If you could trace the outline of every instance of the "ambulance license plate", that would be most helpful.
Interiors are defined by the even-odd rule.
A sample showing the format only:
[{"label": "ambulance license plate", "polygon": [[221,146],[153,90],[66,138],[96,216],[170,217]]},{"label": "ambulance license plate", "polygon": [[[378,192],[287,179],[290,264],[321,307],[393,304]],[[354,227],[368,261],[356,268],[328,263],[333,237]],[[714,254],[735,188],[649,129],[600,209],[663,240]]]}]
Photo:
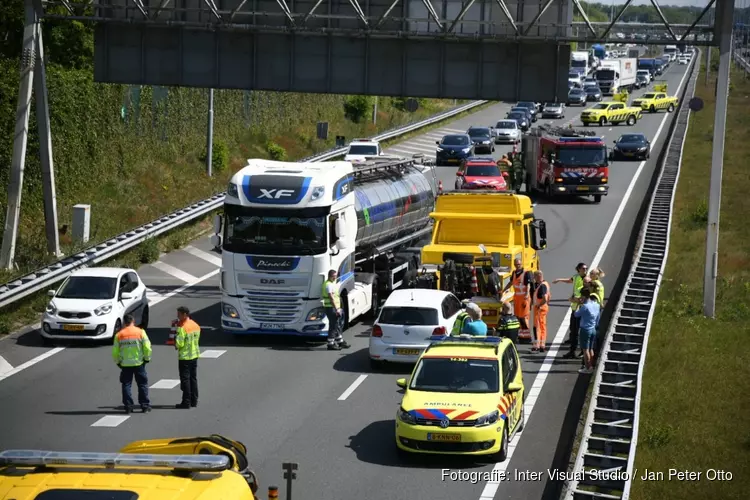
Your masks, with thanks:
[{"label": "ambulance license plate", "polygon": [[448,442],[461,442],[461,434],[436,433],[427,433],[427,441]]}]

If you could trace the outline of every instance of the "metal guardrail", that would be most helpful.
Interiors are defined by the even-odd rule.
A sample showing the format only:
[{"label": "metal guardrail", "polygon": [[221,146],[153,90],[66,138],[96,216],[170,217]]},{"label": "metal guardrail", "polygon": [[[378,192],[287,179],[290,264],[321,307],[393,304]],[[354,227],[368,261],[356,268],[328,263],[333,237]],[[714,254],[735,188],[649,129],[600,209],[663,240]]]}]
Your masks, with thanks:
[{"label": "metal guardrail", "polygon": [[565,500],[627,500],[629,496],[637,446],[641,388],[649,335],[662,277],[667,260],[674,194],[677,184],[690,111],[688,102],[694,93],[700,65],[700,52],[691,63],[692,73],[686,85],[671,133],[661,170],[645,221],[644,234],[605,339],[597,366],[593,390],[572,477],[564,496]]},{"label": "metal guardrail", "polygon": [[[106,241],[88,248],[0,286],[0,309],[21,299],[45,289],[66,278],[69,274],[77,269],[101,263],[140,244],[146,240],[160,235],[199,218],[222,207],[225,193],[220,193],[159,218],[142,226],[122,233]],[[487,103],[486,99],[471,102],[425,119],[405,126],[393,129],[374,137],[377,141],[385,141],[442,121]],[[326,161],[342,155],[346,152],[347,147],[341,147],[302,159],[298,161]]]}]

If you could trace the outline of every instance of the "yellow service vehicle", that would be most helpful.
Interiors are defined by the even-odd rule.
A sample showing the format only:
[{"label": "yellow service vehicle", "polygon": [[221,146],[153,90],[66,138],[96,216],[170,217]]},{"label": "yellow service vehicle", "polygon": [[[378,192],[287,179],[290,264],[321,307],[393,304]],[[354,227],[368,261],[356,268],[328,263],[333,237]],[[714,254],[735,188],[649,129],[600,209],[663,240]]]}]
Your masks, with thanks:
[{"label": "yellow service vehicle", "polygon": [[503,294],[505,287],[510,281],[515,259],[521,259],[525,270],[534,271],[540,268],[539,251],[546,248],[546,226],[543,220],[535,219],[530,198],[524,195],[510,193],[477,191],[473,192],[450,192],[439,195],[436,201],[435,211],[429,214],[434,222],[431,241],[421,249],[422,277],[428,274],[434,277],[433,283],[435,288],[452,292],[460,299],[477,303],[483,311],[483,319],[490,329],[496,327],[503,303],[512,300],[512,290]]},{"label": "yellow service vehicle", "polygon": [[647,111],[654,113],[658,110],[665,110],[670,113],[674,111],[679,101],[678,96],[667,96],[666,91],[660,92],[649,92],[632,101],[632,106],[640,107],[643,111]]},{"label": "yellow service vehicle", "polygon": [[638,120],[642,117],[642,109],[638,107],[628,107],[625,103],[609,101],[598,103],[581,113],[581,120],[584,126],[597,123],[601,126],[608,124],[617,125],[623,122],[630,126],[635,125]]},{"label": "yellow service vehicle", "polygon": [[217,500],[221,499],[244,500],[256,500],[258,485],[255,475],[248,467],[246,447],[241,443],[216,434],[206,437],[180,438],[148,440],[131,443],[116,453],[67,452],[35,450],[10,450],[0,453],[0,500],[82,499],[93,500]]}]

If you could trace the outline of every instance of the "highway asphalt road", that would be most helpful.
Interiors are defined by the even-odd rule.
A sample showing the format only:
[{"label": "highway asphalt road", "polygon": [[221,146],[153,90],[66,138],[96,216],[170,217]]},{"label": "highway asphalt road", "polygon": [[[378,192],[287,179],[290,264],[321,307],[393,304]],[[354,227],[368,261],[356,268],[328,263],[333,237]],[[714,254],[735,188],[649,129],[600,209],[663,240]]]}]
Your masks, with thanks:
[{"label": "highway asphalt road", "polygon": [[[1,415],[0,448],[28,448],[112,451],[133,440],[220,433],[245,442],[262,486],[279,485],[284,496],[281,462],[299,462],[294,499],[306,500],[363,496],[373,500],[401,498],[554,498],[559,484],[547,480],[509,481],[487,486],[486,479],[474,482],[443,479],[442,469],[489,472],[494,465],[444,457],[416,457],[404,463],[396,457],[393,433],[394,418],[401,397],[394,381],[408,374],[410,368],[371,374],[367,357],[368,325],[356,324],[345,333],[354,347],[338,353],[290,340],[238,340],[219,333],[218,255],[212,252],[205,237],[188,247],[161,257],[160,261],[138,270],[152,293],[150,336],[154,344],[154,359],[148,366],[154,412],[125,416],[120,410],[118,372],[106,347],[68,345],[53,349],[41,345],[37,331],[0,341],[0,356],[8,362],[0,374]],[[609,230],[639,162],[616,162],[610,168],[610,193],[598,206],[587,200],[538,201],[535,214],[548,222],[548,248],[541,255],[547,280],[572,275],[577,261],[589,263],[606,239],[600,266],[609,274],[604,280],[608,296],[624,262],[636,218],[655,167],[655,153],[636,182],[613,233]],[[512,442],[513,454],[500,470],[541,472],[566,466],[589,376],[577,374],[580,362],[555,357],[555,346],[546,356],[530,353],[527,345],[521,345],[522,366],[529,395],[526,430]],[[190,410],[171,409],[180,400],[175,349],[164,345],[177,306],[187,305],[205,331],[202,337],[203,358],[199,364],[200,406]],[[471,125],[487,126],[503,116],[508,104],[498,104],[389,149],[399,153],[434,152],[434,141],[443,134],[466,130]],[[561,322],[566,313],[569,285],[552,286],[553,306],[548,319],[548,343],[563,341]],[[636,126],[593,127],[611,141],[623,132],[640,131],[654,139],[665,114],[646,114]],[[673,65],[665,75],[671,93],[676,92],[686,67]],[[439,173],[447,190],[453,185],[455,169],[445,167]],[[671,115],[653,149],[658,153],[665,138]],[[568,121],[579,113],[568,111]],[[507,148],[497,147],[496,157]]]}]

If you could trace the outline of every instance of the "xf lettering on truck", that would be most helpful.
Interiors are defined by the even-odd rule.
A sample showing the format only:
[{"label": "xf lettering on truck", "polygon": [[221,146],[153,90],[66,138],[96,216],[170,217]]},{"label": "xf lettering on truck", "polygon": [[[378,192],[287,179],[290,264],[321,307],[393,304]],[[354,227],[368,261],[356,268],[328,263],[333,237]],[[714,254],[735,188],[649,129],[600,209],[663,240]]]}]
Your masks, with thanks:
[{"label": "xf lettering on truck", "polygon": [[285,284],[285,280],[281,279],[267,279],[263,278],[260,280],[261,284],[281,285]]},{"label": "xf lettering on truck", "polygon": [[294,195],[295,191],[287,189],[266,189],[260,188],[261,193],[258,198],[274,199],[278,199],[290,197]]}]

